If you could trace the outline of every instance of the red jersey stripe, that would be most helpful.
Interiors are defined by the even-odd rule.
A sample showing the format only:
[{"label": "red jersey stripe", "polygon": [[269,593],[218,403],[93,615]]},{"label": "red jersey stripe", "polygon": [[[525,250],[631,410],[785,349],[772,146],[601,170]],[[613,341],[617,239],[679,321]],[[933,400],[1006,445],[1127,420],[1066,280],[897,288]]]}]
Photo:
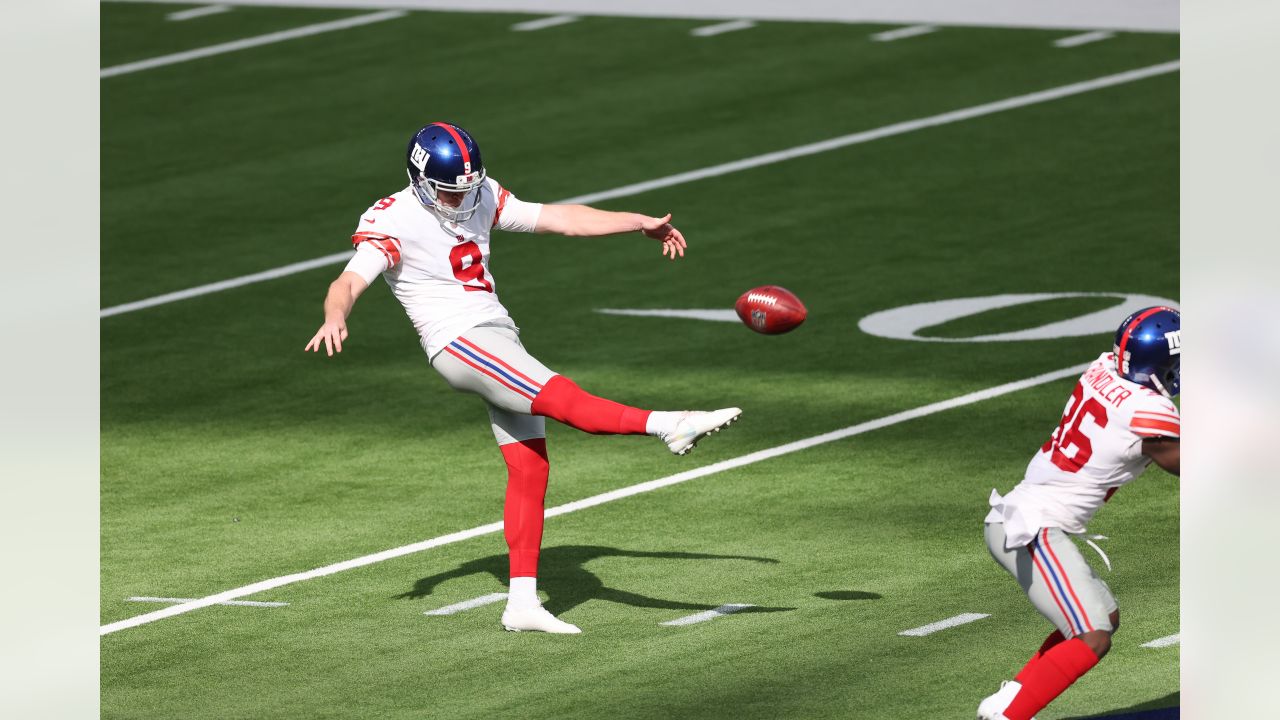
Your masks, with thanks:
[{"label": "red jersey stripe", "polygon": [[1175,422],[1170,422],[1161,420],[1138,418],[1135,417],[1131,423],[1130,428],[1139,433],[1153,431],[1166,433],[1170,433],[1176,436],[1180,434],[1180,424]]},{"label": "red jersey stripe", "polygon": [[497,200],[497,206],[493,220],[492,225],[496,225],[505,206],[506,201],[511,194],[508,190],[499,186],[499,194]]}]

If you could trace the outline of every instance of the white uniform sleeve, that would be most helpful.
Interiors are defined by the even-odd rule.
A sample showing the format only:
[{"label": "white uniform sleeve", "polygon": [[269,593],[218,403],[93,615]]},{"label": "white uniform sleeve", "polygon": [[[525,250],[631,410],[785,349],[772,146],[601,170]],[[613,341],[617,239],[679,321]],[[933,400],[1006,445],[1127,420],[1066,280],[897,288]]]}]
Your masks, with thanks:
[{"label": "white uniform sleeve", "polygon": [[391,269],[401,262],[401,245],[393,213],[386,212],[395,202],[395,197],[382,199],[369,208],[362,216],[351,239],[356,249],[356,253],[344,270],[359,274],[370,284],[378,275]]},{"label": "white uniform sleeve", "polygon": [[1176,406],[1166,398],[1153,394],[1140,397],[1141,402],[1133,414],[1130,424],[1130,430],[1142,438],[1156,438],[1160,437],[1180,439],[1180,414]]},{"label": "white uniform sleeve", "polygon": [[493,226],[503,230],[517,232],[533,232],[535,228],[543,206],[541,203],[532,203],[519,200],[509,191],[493,180],[496,198],[496,207]]},{"label": "white uniform sleeve", "polygon": [[362,242],[356,245],[356,252],[343,271],[355,273],[363,278],[370,285],[380,274],[391,268],[388,256],[367,242]]}]

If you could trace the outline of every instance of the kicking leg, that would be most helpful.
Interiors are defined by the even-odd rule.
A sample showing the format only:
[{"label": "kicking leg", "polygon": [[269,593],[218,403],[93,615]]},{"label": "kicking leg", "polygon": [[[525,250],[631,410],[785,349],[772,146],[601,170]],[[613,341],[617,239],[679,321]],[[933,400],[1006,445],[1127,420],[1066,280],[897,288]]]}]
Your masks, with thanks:
[{"label": "kicking leg", "polygon": [[433,366],[458,390],[480,394],[494,406],[516,413],[549,417],[577,429],[594,434],[647,434],[661,438],[674,454],[685,455],[703,438],[733,423],[742,413],[737,407],[708,412],[662,412],[632,407],[587,393],[570,379],[552,372],[523,348],[515,331],[499,326],[478,326],[465,333],[432,359]]}]

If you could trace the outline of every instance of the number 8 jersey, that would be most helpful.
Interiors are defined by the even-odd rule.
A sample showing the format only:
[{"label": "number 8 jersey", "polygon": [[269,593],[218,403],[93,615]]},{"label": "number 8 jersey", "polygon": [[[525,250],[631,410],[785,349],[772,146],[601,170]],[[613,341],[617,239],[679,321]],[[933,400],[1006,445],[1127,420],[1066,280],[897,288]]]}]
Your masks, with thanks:
[{"label": "number 8 jersey", "polygon": [[1089,366],[1080,379],[1066,405],[1061,422],[1028,465],[1022,482],[1003,498],[993,489],[990,500],[991,510],[984,522],[1004,522],[1008,548],[1029,544],[1041,528],[1056,527],[1070,534],[1083,533],[1089,520],[1120,486],[1129,482],[1143,472],[1151,460],[1142,453],[1143,438],[1180,438],[1179,409],[1165,396],[1119,376],[1115,353],[1105,353]]},{"label": "number 8 jersey", "polygon": [[381,273],[413,323],[430,358],[463,333],[481,323],[511,319],[508,312],[496,297],[496,284],[490,269],[490,234],[494,227],[510,231],[533,232],[543,205],[520,201],[491,177],[474,191],[481,194],[476,212],[468,219],[458,223],[445,220],[419,202],[410,186],[375,203],[362,215],[352,239],[357,251],[344,270],[358,274],[370,283]]}]

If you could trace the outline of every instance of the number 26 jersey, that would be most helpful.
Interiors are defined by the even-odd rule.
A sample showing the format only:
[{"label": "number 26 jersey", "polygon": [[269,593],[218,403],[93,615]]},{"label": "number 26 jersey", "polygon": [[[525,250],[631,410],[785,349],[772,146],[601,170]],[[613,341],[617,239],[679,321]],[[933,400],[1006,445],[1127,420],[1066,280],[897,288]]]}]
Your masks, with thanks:
[{"label": "number 26 jersey", "polygon": [[1022,482],[1003,498],[993,489],[990,500],[991,510],[984,522],[1004,522],[1008,547],[1026,546],[1043,527],[1056,527],[1073,534],[1084,533],[1086,524],[1116,489],[1139,476],[1151,461],[1142,452],[1142,441],[1147,438],[1180,438],[1180,418],[1178,409],[1167,397],[1119,376],[1115,354],[1105,353],[1092,363],[1079,380],[1064,409],[1061,422],[1028,465]]},{"label": "number 26 jersey", "polygon": [[[411,186],[376,202],[362,215],[352,239],[357,251],[344,270],[356,273],[370,283],[380,273],[398,298],[420,337],[430,358],[467,330],[481,323],[511,318],[496,296],[496,283],[490,268],[490,235],[493,228],[521,232],[533,232],[543,205],[520,201],[491,177],[473,192],[480,193],[478,208],[469,219],[455,224],[420,204]],[[466,208],[473,200],[469,194],[462,203]]]}]

